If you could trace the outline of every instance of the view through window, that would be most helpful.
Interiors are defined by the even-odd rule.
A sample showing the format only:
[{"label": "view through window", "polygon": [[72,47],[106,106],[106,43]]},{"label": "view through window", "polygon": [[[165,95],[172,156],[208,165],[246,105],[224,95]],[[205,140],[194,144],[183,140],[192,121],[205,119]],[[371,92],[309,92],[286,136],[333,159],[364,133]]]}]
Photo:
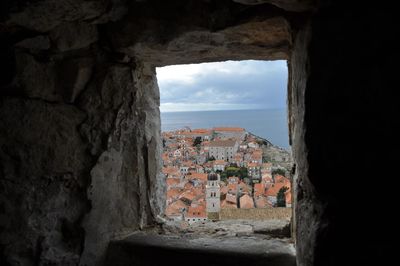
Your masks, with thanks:
[{"label": "view through window", "polygon": [[241,225],[280,220],[288,223],[291,216],[291,180],[290,173],[292,162],[288,138],[286,107],[287,79],[288,73],[286,61],[259,61],[247,60],[171,66],[157,68],[157,77],[160,90],[163,155],[162,153],[163,166],[162,171],[166,178],[167,194],[166,218],[182,228],[201,226],[228,226],[238,220]]}]

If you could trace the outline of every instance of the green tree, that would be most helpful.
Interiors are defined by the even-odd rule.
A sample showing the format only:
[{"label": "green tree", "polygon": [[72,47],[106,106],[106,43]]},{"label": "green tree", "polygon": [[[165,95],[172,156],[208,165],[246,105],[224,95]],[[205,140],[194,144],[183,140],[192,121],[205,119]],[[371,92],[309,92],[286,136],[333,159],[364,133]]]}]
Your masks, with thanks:
[{"label": "green tree", "polygon": [[248,169],[245,167],[240,167],[239,172],[239,176],[242,180],[243,179],[248,177]]},{"label": "green tree", "polygon": [[286,172],[285,170],[281,168],[277,168],[277,169],[272,170],[272,174],[273,176],[276,175],[280,175],[285,176]]},{"label": "green tree", "polygon": [[285,193],[288,189],[288,187],[284,187],[286,186],[283,187],[278,191],[277,196],[277,205],[275,206],[280,207],[286,207],[286,200]]},{"label": "green tree", "polygon": [[216,160],[214,156],[211,156],[211,158],[210,156],[208,160],[211,161],[215,161]]},{"label": "green tree", "polygon": [[201,144],[202,142],[201,137],[196,137],[193,143],[193,146],[197,146]]}]

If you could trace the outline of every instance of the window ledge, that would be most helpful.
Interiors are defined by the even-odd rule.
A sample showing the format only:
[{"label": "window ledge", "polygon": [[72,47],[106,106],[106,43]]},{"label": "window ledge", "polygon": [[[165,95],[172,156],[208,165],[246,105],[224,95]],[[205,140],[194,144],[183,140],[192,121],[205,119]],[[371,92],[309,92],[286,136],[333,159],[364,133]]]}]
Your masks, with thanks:
[{"label": "window ledge", "polygon": [[271,239],[263,235],[214,237],[201,235],[164,235],[155,233],[143,232],[137,232],[122,240],[112,241],[109,246],[106,261],[106,265],[114,265],[118,266],[127,265],[185,265],[189,266],[206,265],[247,265],[295,266],[296,265],[295,252],[293,245],[288,239]]}]

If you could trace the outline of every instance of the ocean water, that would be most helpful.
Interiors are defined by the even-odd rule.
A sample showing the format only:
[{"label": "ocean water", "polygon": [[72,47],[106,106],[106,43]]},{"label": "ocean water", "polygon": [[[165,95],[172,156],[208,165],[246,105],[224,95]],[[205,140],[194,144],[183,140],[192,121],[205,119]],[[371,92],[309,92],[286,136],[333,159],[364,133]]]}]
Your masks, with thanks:
[{"label": "ocean water", "polygon": [[162,131],[169,131],[186,127],[195,128],[210,128],[218,126],[241,127],[258,136],[265,138],[275,145],[289,150],[289,142],[286,109],[269,109],[267,110],[246,110],[212,111],[175,112],[161,112],[161,125]]}]

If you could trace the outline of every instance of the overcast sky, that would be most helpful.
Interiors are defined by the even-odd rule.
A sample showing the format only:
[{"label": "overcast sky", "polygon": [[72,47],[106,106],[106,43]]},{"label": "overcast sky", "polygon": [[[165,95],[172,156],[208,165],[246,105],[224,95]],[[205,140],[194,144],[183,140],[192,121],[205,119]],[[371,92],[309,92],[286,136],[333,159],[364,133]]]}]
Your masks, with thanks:
[{"label": "overcast sky", "polygon": [[247,61],[231,61],[211,63],[167,66],[168,67],[157,68],[157,77],[160,90],[161,104],[160,108],[161,112],[184,111],[215,110],[267,109],[286,108],[287,75],[288,74],[286,61],[282,60],[276,61],[259,61],[249,60]]}]

